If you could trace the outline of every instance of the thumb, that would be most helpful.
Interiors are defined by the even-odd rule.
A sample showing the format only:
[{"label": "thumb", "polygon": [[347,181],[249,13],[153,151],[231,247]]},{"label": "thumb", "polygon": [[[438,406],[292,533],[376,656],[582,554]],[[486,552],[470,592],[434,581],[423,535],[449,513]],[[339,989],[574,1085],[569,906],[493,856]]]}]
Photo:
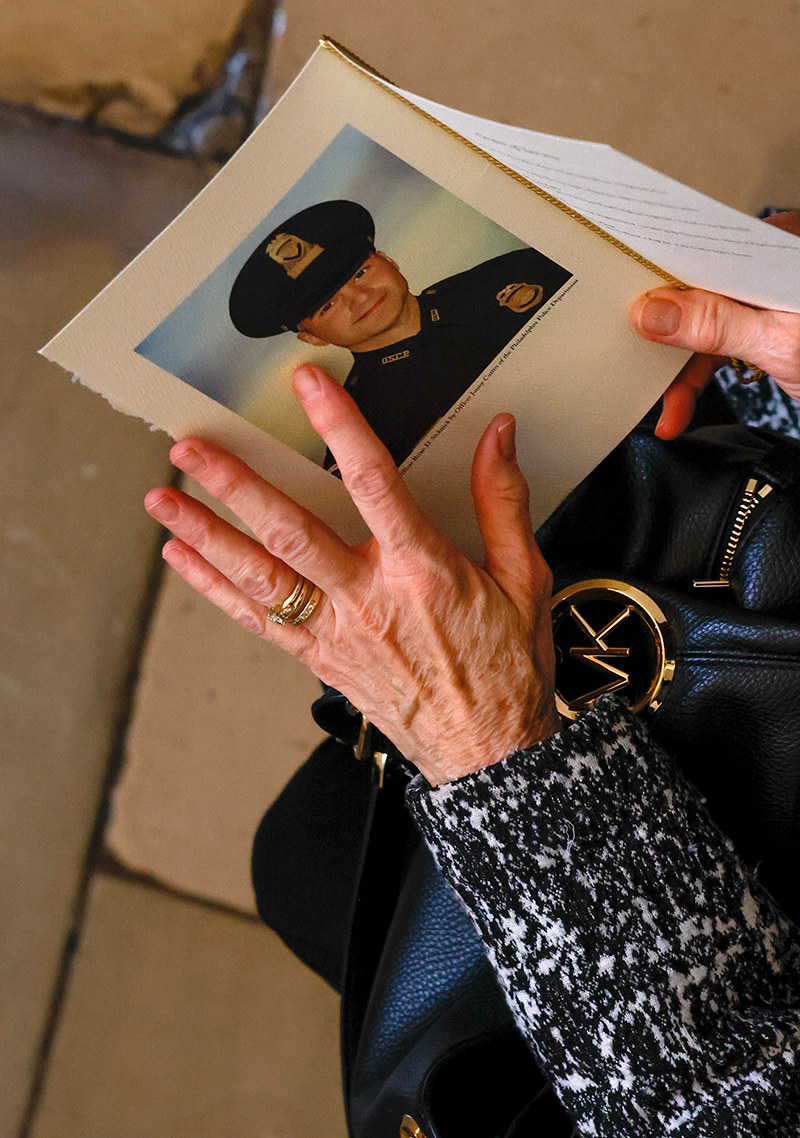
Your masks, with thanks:
[{"label": "thumb", "polygon": [[683,290],[658,288],[637,299],[631,310],[631,318],[635,328],[646,339],[706,354],[738,358],[780,379],[796,382],[800,377],[800,317],[791,313],[752,308],[722,296],[697,289]]},{"label": "thumb", "polygon": [[527,620],[532,618],[537,601],[551,593],[551,574],[535,542],[529,511],[529,488],[516,460],[515,435],[515,422],[511,414],[505,413],[496,417],[489,425],[478,443],[473,463],[471,488],[478,522],[486,554],[486,570]]}]

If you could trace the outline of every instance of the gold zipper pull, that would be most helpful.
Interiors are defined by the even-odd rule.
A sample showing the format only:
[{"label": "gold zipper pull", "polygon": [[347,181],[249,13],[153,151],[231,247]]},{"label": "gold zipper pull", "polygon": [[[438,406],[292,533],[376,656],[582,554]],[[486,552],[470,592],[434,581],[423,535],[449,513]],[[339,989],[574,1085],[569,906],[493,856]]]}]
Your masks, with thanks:
[{"label": "gold zipper pull", "polygon": [[750,478],[746,484],[745,489],[739,504],[720,564],[718,579],[693,579],[693,588],[724,588],[730,586],[730,574],[734,558],[745,526],[753,511],[771,492],[773,488],[769,483],[765,483],[759,490],[756,478]]}]

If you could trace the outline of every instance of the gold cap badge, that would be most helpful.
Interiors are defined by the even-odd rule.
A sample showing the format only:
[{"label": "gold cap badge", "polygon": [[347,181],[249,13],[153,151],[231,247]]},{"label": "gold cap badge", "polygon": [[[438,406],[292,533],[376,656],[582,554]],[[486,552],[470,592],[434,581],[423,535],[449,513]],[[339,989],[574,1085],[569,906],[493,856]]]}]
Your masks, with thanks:
[{"label": "gold cap badge", "polygon": [[284,269],[290,278],[294,279],[298,278],[318,255],[324,251],[323,247],[288,233],[278,233],[269,243],[266,247],[266,254]]},{"label": "gold cap badge", "polygon": [[497,294],[496,298],[500,306],[505,306],[517,313],[524,313],[536,306],[542,300],[543,292],[542,286],[520,282],[508,284]]}]

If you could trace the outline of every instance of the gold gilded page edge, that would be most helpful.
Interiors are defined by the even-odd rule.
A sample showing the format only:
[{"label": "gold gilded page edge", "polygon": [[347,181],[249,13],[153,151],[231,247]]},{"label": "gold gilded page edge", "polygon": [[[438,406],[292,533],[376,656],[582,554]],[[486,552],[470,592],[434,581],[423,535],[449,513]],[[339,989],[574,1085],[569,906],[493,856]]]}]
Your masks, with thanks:
[{"label": "gold gilded page edge", "polygon": [[611,244],[624,254],[662,278],[673,287],[687,289],[688,285],[639,253],[570,206],[529,180],[435,117],[394,90],[392,81],[328,36],[322,36],[319,42],[322,48],[334,54],[363,73],[366,78],[474,152],[519,183],[535,193],[550,204],[558,208],[568,216]]}]

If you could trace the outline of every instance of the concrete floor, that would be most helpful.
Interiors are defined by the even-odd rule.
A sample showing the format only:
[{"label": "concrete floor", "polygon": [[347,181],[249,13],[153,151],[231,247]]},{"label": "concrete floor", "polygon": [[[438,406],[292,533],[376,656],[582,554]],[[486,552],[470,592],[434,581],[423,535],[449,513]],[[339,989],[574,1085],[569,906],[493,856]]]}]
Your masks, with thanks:
[{"label": "concrete floor", "polygon": [[[146,489],[168,477],[167,439],[118,414],[34,354],[203,184],[209,169],[9,112],[0,115],[3,208],[0,232],[0,302],[3,308],[2,460],[0,729],[2,733],[4,868],[0,892],[5,937],[0,973],[0,1134],[68,1138],[344,1135],[338,1087],[335,996],[254,921],[247,877],[248,845],[257,818],[317,737],[306,715],[315,681],[200,603],[179,582],[159,575],[158,533],[139,506]],[[292,0],[270,84],[285,86],[325,31],[404,86],[471,111],[541,129],[606,141],[742,209],[799,201],[800,147],[796,113],[800,52],[800,4],[771,0],[757,10],[740,0],[696,6],[688,1],[622,0],[611,7],[566,0],[555,9],[539,2],[424,0],[413,9],[379,0],[356,6]]]}]

